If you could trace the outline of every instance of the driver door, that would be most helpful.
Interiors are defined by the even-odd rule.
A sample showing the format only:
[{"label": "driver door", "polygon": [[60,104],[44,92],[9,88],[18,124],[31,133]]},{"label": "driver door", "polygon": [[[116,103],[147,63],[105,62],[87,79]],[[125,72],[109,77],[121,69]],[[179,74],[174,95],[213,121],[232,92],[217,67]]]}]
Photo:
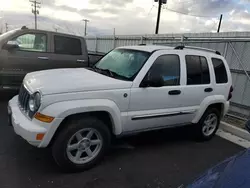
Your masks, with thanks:
[{"label": "driver door", "polygon": [[[142,81],[139,86],[134,85],[131,89],[131,97],[129,106],[128,117],[128,124],[124,128],[126,132],[132,132],[135,130],[143,130],[159,128],[161,127],[174,125],[179,123],[183,123],[186,121],[182,119],[182,111],[181,106],[181,102],[183,98],[183,92],[182,85],[184,84],[184,80],[182,76],[183,71],[182,70],[183,66],[180,61],[181,57],[176,54],[167,54],[161,51],[155,53],[151,59],[153,63],[146,75]],[[150,85],[142,87],[144,81],[147,80],[147,76],[150,79],[159,78],[155,80],[161,80],[161,84],[154,84],[159,86],[152,87]]]},{"label": "driver door", "polygon": [[19,47],[8,50],[4,50],[7,57],[4,62],[2,72],[2,84],[4,89],[18,89],[20,86],[26,74],[30,72],[46,69],[48,65],[49,61],[48,57],[49,53],[48,34],[41,32],[38,33],[35,32],[31,33],[25,33],[18,36],[10,40],[17,43]]}]

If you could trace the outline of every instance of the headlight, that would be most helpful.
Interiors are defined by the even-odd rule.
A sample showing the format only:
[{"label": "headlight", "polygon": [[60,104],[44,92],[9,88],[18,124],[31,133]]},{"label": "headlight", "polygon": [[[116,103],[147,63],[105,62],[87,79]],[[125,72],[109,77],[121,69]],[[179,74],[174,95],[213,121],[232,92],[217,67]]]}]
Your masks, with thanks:
[{"label": "headlight", "polygon": [[33,111],[37,111],[40,106],[41,100],[41,96],[39,92],[34,93],[36,94],[31,95],[31,96],[29,100],[29,107],[30,111],[35,112]]}]

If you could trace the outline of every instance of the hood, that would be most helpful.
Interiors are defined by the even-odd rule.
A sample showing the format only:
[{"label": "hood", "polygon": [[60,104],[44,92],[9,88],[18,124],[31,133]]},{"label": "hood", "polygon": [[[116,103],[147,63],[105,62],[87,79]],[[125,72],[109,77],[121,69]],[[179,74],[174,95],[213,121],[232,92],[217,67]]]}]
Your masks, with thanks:
[{"label": "hood", "polygon": [[92,91],[97,90],[121,89],[132,87],[132,82],[115,79],[95,72],[89,70],[84,68],[73,68],[71,69],[56,69],[34,72],[30,73],[25,76],[24,81],[25,86],[32,92],[39,90],[44,94],[50,94],[70,92]]},{"label": "hood", "polygon": [[193,183],[190,185],[186,187],[188,188],[249,188],[250,186],[250,180],[249,176],[250,172],[250,150],[246,150],[244,151],[239,153],[239,154],[228,159],[209,170],[202,176]]}]

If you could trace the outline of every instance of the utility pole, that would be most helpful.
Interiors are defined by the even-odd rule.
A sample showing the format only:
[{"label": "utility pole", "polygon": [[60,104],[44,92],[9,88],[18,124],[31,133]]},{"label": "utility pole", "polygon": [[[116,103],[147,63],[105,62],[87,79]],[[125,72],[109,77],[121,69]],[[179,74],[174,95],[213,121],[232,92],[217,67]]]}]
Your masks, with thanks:
[{"label": "utility pole", "polygon": [[217,31],[218,34],[220,32],[221,22],[222,22],[223,14],[221,14],[220,17],[219,23]]},{"label": "utility pole", "polygon": [[87,22],[89,22],[89,20],[85,19],[83,19],[81,20],[85,22],[85,29],[84,36],[88,35],[87,34]]},{"label": "utility pole", "polygon": [[5,29],[7,33],[8,30],[8,23],[5,23]]},{"label": "utility pole", "polygon": [[55,25],[54,23],[54,29],[56,33],[58,30],[58,29]]},{"label": "utility pole", "polygon": [[155,0],[153,1],[158,2],[158,11],[157,20],[155,34],[158,34],[160,21],[161,11],[162,4],[166,4],[167,2],[167,0]]},{"label": "utility pole", "polygon": [[113,28],[113,50],[116,46],[116,30],[117,29]]},{"label": "utility pole", "polygon": [[34,14],[35,18],[35,29],[37,29],[37,15],[39,14],[39,10],[38,9],[40,8],[41,2],[39,2],[36,0],[30,0],[31,4],[32,2],[32,7],[35,7],[33,8],[32,9],[32,13]]}]

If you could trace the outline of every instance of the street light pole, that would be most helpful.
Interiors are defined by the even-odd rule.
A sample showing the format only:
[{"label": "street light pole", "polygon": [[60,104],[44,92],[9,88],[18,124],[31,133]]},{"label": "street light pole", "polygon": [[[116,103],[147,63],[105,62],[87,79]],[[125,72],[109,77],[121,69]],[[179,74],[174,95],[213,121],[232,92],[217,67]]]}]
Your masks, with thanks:
[{"label": "street light pole", "polygon": [[220,32],[221,24],[223,16],[223,14],[221,14],[220,17],[219,23],[217,31],[218,34]]},{"label": "street light pole", "polygon": [[160,21],[161,12],[162,4],[166,4],[167,2],[167,0],[155,0],[153,1],[158,2],[159,6],[158,4],[158,11],[157,20],[155,34],[158,34]]}]

